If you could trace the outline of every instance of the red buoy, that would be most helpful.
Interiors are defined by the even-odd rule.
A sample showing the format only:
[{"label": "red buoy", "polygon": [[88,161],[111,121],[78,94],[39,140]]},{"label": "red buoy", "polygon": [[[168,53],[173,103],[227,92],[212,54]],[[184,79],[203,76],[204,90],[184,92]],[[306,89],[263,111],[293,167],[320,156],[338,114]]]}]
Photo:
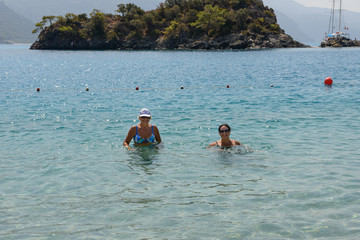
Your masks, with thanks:
[{"label": "red buoy", "polygon": [[136,87],[136,90],[139,90],[139,87]]},{"label": "red buoy", "polygon": [[227,84],[227,88],[230,88],[229,84],[228,86]]},{"label": "red buoy", "polygon": [[327,77],[324,82],[325,85],[332,85],[333,83],[333,79],[332,81],[331,77]]},{"label": "red buoy", "polygon": [[39,93],[40,89],[41,88],[37,88],[36,92],[37,90]]}]

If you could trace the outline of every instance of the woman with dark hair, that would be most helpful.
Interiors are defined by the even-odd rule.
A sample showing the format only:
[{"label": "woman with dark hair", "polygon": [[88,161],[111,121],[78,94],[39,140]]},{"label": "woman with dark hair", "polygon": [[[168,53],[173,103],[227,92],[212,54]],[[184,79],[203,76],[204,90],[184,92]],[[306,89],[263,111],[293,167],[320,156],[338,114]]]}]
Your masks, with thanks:
[{"label": "woman with dark hair", "polygon": [[221,139],[217,141],[210,144],[209,147],[217,146],[225,148],[227,148],[238,145],[242,145],[239,141],[232,139],[230,139],[231,128],[230,127],[228,124],[223,124],[219,126],[218,130],[219,136],[220,134]]}]

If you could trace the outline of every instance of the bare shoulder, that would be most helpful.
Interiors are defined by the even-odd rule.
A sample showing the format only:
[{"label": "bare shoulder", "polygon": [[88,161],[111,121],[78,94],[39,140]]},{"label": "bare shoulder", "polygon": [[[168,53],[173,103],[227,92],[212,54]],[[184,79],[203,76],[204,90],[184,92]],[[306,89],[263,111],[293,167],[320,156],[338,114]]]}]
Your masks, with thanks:
[{"label": "bare shoulder", "polygon": [[218,145],[217,140],[216,142],[211,143],[210,142],[209,147],[217,146]]},{"label": "bare shoulder", "polygon": [[235,141],[235,145],[242,145],[239,141],[235,140],[233,141]]}]

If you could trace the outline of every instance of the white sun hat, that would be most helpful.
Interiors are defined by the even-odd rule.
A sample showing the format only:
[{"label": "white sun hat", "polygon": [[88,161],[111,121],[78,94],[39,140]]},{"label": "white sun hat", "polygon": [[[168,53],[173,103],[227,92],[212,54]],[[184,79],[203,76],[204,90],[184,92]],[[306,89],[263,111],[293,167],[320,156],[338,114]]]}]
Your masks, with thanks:
[{"label": "white sun hat", "polygon": [[148,109],[144,108],[140,110],[139,117],[151,117],[151,113]]}]

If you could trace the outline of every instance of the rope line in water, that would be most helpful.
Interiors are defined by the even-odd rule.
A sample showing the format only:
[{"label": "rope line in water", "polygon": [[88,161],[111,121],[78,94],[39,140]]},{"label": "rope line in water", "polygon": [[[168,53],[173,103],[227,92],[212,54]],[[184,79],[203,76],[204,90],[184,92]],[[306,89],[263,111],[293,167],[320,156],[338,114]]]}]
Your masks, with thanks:
[{"label": "rope line in water", "polygon": [[[59,91],[66,92],[66,91],[71,92],[78,91],[76,92],[83,91],[99,92],[102,91],[114,92],[121,91],[152,91],[159,90],[166,91],[175,90],[182,89],[180,90],[191,89],[200,89],[207,88],[205,89],[214,88],[218,89],[225,88],[248,88],[253,89],[256,87],[252,86],[242,86],[234,85],[218,86],[220,85],[214,86],[215,85],[211,86],[207,86],[205,87],[197,86],[188,86],[186,87],[182,86],[175,88],[176,87],[164,88],[142,88],[138,87],[132,88],[123,88],[101,89],[91,89],[87,87],[88,88],[82,89],[77,89],[69,88],[67,89],[63,88],[55,89],[42,89],[38,88],[34,89],[7,89],[9,90],[4,89],[0,90],[0,92],[31,92],[35,91],[40,92],[40,91],[51,92],[55,92]],[[348,84],[333,84],[331,85],[325,84],[325,86],[360,86],[360,84],[355,83],[352,83]],[[269,87],[275,87],[272,83]]]},{"label": "rope line in water", "polygon": [[[73,88],[66,89],[42,89],[38,88],[34,89],[17,89],[1,90],[0,88],[0,91],[7,92],[29,92],[38,91],[36,92],[44,91],[49,92],[66,91],[70,92],[77,91],[90,91],[94,92],[101,91],[107,91],[111,92],[122,91],[134,91],[132,90],[139,91],[164,90],[164,91],[171,90],[175,90],[179,89],[183,90],[188,89],[201,89],[206,87],[197,87],[199,86],[187,87],[181,86],[176,88],[175,87],[165,88],[142,88],[138,87],[134,88],[122,88],[102,89],[92,89],[88,88],[82,89],[71,89]],[[208,86],[205,88],[218,88],[216,89],[222,88],[237,88],[237,86],[232,86],[226,85],[228,86]],[[243,86],[240,88],[254,88],[256,87],[250,86]],[[273,87],[272,84],[271,87]]]}]

